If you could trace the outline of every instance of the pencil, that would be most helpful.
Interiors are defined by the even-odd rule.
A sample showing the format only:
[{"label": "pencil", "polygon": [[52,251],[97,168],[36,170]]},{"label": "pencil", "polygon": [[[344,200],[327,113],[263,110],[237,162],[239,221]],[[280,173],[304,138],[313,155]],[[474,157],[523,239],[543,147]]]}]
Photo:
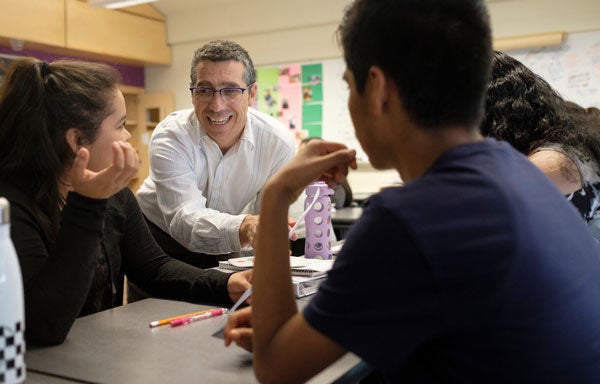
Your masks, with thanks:
[{"label": "pencil", "polygon": [[191,322],[209,318],[227,313],[227,308],[217,308],[210,311],[206,313],[195,315],[174,320],[170,322],[172,328],[173,327],[188,324]]},{"label": "pencil", "polygon": [[197,315],[209,312],[213,309],[207,309],[200,311],[191,313],[177,316],[169,318],[153,321],[149,323],[149,327],[152,328],[168,324],[170,324],[170,322],[181,318],[194,316]]}]

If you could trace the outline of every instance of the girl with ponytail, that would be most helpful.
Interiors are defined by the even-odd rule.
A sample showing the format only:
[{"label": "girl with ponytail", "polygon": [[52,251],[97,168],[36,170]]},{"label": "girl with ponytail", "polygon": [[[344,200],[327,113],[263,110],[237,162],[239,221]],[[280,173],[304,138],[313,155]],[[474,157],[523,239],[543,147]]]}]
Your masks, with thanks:
[{"label": "girl with ponytail", "polygon": [[20,260],[25,296],[27,342],[37,344],[57,344],[63,342],[77,317],[122,305],[124,276],[151,295],[183,300],[228,303],[237,300],[249,285],[249,271],[231,275],[213,270],[202,270],[168,257],[157,245],[146,226],[134,196],[127,186],[137,172],[139,160],[134,148],[127,142],[131,137],[125,127],[126,113],[124,97],[118,87],[119,74],[108,65],[78,61],[57,61],[50,64],[30,57],[13,62],[0,89],[0,195],[7,198],[11,205],[11,236]]}]

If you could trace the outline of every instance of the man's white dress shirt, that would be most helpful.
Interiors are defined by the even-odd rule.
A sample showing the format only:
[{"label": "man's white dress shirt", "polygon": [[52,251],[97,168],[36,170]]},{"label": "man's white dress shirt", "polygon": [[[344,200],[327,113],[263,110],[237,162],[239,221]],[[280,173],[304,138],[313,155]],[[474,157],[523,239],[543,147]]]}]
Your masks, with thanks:
[{"label": "man's white dress shirt", "polygon": [[150,174],[137,192],[137,198],[143,212],[147,218],[191,251],[209,254],[223,254],[240,251],[239,226],[247,214],[258,214],[260,209],[260,193],[267,179],[294,156],[294,146],[292,136],[284,125],[275,119],[249,107],[246,125],[239,141],[223,155],[219,147],[207,134],[201,126],[193,109],[177,111],[168,115],[154,130],[149,146]]}]

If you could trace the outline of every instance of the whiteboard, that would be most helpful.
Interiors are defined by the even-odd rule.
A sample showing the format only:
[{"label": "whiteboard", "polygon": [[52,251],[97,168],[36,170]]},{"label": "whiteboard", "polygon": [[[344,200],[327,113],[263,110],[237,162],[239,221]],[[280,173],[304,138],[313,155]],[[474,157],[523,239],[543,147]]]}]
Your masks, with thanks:
[{"label": "whiteboard", "polygon": [[594,106],[600,108],[600,31],[585,32],[569,34],[565,42],[561,46],[545,47],[508,51],[506,53],[516,58],[545,80],[566,99],[577,103],[584,107]]},{"label": "whiteboard", "polygon": [[[600,108],[600,31],[569,34],[563,45],[551,47],[539,47],[505,52],[518,59],[543,78],[565,98],[576,102],[584,107],[595,106]],[[367,162],[368,159],[355,136],[354,130],[347,106],[348,96],[348,86],[342,78],[345,68],[345,62],[342,58],[323,61],[323,120],[322,135],[324,139],[341,142],[357,150],[359,162]]]},{"label": "whiteboard", "polygon": [[360,162],[368,162],[368,158],[356,138],[348,107],[348,98],[349,92],[347,84],[343,79],[343,74],[345,70],[346,66],[343,59],[333,59],[322,62],[323,79],[323,104],[322,137],[327,140],[340,142],[357,151],[357,160]]}]

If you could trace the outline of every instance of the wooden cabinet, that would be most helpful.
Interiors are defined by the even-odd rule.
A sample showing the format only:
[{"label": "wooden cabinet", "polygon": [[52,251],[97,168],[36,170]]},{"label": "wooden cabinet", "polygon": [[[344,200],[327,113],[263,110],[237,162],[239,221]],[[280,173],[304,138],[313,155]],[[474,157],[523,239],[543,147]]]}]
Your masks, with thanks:
[{"label": "wooden cabinet", "polygon": [[172,94],[167,92],[161,93],[144,93],[144,89],[135,87],[122,86],[121,89],[125,97],[127,113],[126,127],[132,135],[130,142],[137,151],[140,159],[140,167],[137,176],[130,182],[129,186],[135,194],[144,180],[149,174],[149,163],[148,144],[153,131],[157,124],[167,116],[174,108],[174,99]]},{"label": "wooden cabinet", "polygon": [[158,20],[154,18],[121,11],[96,8],[90,7],[86,2],[78,0],[66,0],[66,48],[78,51],[84,51],[103,56],[124,58],[135,61],[152,64],[171,64],[171,52],[166,40],[166,26],[164,20]]},{"label": "wooden cabinet", "polygon": [[7,44],[9,39],[13,39],[29,41],[56,46],[65,46],[65,25],[64,0],[2,0],[2,9],[0,12],[0,35]]},{"label": "wooden cabinet", "polygon": [[150,5],[146,4],[121,10],[112,10],[90,7],[85,0],[2,0],[0,15],[0,45],[11,46],[11,41],[17,40],[24,44],[24,49],[110,62],[141,65],[150,64],[167,65],[171,63],[171,51],[166,39],[166,23],[164,17]]}]

